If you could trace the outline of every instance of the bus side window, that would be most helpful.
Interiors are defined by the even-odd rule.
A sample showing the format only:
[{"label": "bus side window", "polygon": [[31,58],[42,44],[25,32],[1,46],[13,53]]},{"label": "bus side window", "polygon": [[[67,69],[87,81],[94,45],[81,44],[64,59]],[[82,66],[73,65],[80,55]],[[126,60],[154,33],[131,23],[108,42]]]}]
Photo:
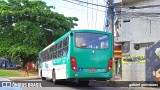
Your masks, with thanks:
[{"label": "bus side window", "polygon": [[61,48],[60,46],[60,57],[64,55],[62,54],[63,50],[63,41],[61,41],[60,44]]},{"label": "bus side window", "polygon": [[62,53],[63,55],[61,56],[66,56],[68,51],[68,37],[64,39],[63,42],[63,46]]},{"label": "bus side window", "polygon": [[68,51],[68,46],[64,48],[63,51],[63,56],[66,56]]},{"label": "bus side window", "polygon": [[58,57],[62,56],[61,55],[60,48],[58,51]]},{"label": "bus side window", "polygon": [[54,60],[56,57],[56,51],[54,51]]}]

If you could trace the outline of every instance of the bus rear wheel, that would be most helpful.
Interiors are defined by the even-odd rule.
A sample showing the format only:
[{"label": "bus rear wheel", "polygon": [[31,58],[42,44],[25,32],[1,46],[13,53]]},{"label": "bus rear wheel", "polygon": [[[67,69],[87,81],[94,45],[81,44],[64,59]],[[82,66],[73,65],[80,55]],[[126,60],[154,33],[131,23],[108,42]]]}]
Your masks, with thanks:
[{"label": "bus rear wheel", "polygon": [[79,84],[83,86],[88,86],[89,82],[90,81],[78,81]]}]

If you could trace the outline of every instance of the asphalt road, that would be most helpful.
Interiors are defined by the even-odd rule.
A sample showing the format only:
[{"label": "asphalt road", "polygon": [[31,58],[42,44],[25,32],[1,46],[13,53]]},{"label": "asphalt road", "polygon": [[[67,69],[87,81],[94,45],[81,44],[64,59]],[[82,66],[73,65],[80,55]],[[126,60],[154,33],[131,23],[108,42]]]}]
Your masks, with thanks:
[{"label": "asphalt road", "polygon": [[[67,81],[60,83],[62,84],[56,85],[51,81],[49,80],[43,81],[40,79],[36,79],[34,80],[27,80],[28,83],[28,81],[30,82],[34,82],[32,81],[40,83],[45,84],[45,86],[50,86],[48,87],[22,87],[24,88],[18,87],[0,87],[0,90],[158,90],[160,89],[152,88],[145,88],[139,87],[135,88],[131,87],[133,88],[125,87],[113,87],[108,85],[104,82],[90,82],[88,86],[84,87],[80,86],[77,82],[71,82]],[[4,78],[0,78],[0,81],[11,81],[9,80]],[[44,86],[43,84],[42,86]]]},{"label": "asphalt road", "polygon": [[[55,85],[52,81],[48,80],[44,81],[43,80],[43,84],[45,84],[49,86],[50,86],[50,87],[32,88],[34,87],[28,88],[24,88],[21,90],[147,90],[145,87],[145,89],[143,88],[135,88],[121,87],[113,87],[108,85],[104,82],[90,82],[88,86],[83,87],[81,86],[76,82],[64,81],[66,82],[61,82],[61,84]],[[35,80],[28,80],[31,81],[42,81],[39,79]],[[151,89],[147,89],[149,90]]]}]

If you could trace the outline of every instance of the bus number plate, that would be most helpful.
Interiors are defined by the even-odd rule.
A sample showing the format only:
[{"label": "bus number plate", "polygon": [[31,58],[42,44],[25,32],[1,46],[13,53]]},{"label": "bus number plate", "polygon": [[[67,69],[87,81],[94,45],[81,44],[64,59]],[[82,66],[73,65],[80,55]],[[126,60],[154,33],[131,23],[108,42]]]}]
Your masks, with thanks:
[{"label": "bus number plate", "polygon": [[88,70],[91,72],[96,72],[96,69],[92,69],[94,68]]}]

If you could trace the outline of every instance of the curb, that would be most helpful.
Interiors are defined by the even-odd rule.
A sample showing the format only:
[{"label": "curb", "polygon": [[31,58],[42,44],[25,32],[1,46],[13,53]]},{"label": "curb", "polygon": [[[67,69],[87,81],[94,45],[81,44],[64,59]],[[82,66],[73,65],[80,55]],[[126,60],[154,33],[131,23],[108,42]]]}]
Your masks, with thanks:
[{"label": "curb", "polygon": [[5,77],[5,78],[10,80],[15,81],[28,80],[40,79],[42,77],[36,76],[29,76],[27,77]]}]

